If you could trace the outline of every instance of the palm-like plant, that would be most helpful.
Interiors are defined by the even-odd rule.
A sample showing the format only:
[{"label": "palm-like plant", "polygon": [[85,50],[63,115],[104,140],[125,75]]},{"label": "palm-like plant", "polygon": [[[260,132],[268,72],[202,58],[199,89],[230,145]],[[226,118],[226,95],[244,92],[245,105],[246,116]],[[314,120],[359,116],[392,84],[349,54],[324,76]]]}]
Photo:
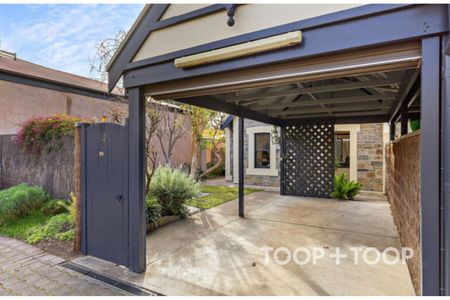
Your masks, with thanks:
[{"label": "palm-like plant", "polygon": [[341,199],[345,200],[349,200],[353,199],[354,196],[358,194],[361,187],[361,184],[355,181],[349,181],[346,177],[346,173],[344,173],[340,175],[335,175],[334,180],[334,191],[329,195],[333,198]]}]

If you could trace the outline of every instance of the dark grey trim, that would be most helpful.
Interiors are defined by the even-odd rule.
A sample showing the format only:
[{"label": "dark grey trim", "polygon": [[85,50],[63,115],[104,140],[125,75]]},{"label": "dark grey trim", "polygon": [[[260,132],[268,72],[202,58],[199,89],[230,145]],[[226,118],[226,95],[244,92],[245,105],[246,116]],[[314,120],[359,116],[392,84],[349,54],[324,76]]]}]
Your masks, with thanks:
[{"label": "dark grey trim", "polygon": [[[441,210],[443,213],[441,217],[441,248],[444,252],[442,256],[441,264],[443,277],[443,283],[441,287],[445,289],[445,295],[449,296],[450,284],[450,251],[450,231],[449,227],[450,217],[450,153],[450,75],[450,57],[444,54],[442,57],[442,71],[441,96],[442,101],[441,106],[442,123],[441,150],[442,183],[441,191],[442,195]],[[445,44],[448,45],[450,39],[448,35],[444,39]]]},{"label": "dark grey trim", "polygon": [[128,90],[129,100],[129,118],[128,122],[129,134],[129,139],[128,143],[129,151],[129,179],[128,183],[129,187],[129,216],[128,220],[129,240],[129,267],[132,272],[144,272],[146,268],[146,228],[145,213],[146,209],[145,196],[145,169],[146,165],[145,144],[145,98],[143,88],[135,88]]},{"label": "dark grey trim", "polygon": [[81,228],[80,232],[81,236],[80,250],[82,254],[86,255],[88,254],[87,243],[87,209],[86,178],[86,166],[84,162],[86,162],[86,128],[91,125],[88,123],[77,123],[77,127],[80,127],[80,161],[82,162],[80,168],[80,196],[81,220],[80,224]]},{"label": "dark grey trim", "polygon": [[109,93],[93,90],[86,88],[78,87],[47,80],[30,77],[21,76],[17,74],[7,73],[3,71],[0,71],[0,80],[26,85],[40,88],[53,90],[68,93],[80,95],[99,99],[104,100],[114,101],[118,101],[119,97]]},{"label": "dark grey trim", "polygon": [[394,141],[395,140],[395,136],[396,126],[395,122],[391,121],[393,122],[389,122],[389,139],[390,141]]},{"label": "dark grey trim", "polygon": [[400,114],[401,118],[400,117],[401,123],[401,135],[404,135],[408,133],[408,102],[404,100],[401,106]]},{"label": "dark grey trim", "polygon": [[229,115],[223,123],[221,124],[220,129],[223,130],[229,126],[231,126],[232,122],[234,118],[234,116],[233,115]]},{"label": "dark grey trim", "polygon": [[422,42],[421,111],[421,181],[420,188],[421,202],[421,228],[422,280],[422,294],[425,296],[440,296],[440,228],[439,219],[440,213],[439,209],[440,195],[440,121],[440,37],[425,38]]},{"label": "dark grey trim", "polygon": [[320,16],[283,25],[242,35],[213,42],[177,51],[131,63],[126,66],[125,70],[129,70],[167,61],[170,61],[177,58],[233,45],[263,38],[299,29],[300,28],[304,30],[310,29],[321,26],[326,26],[338,22],[342,22],[351,20],[355,18],[370,16],[371,15],[398,9],[403,8],[410,5],[400,4],[390,5],[380,4],[375,5],[366,5]]},{"label": "dark grey trim", "polygon": [[238,211],[239,217],[244,217],[244,161],[244,118],[240,117],[239,116],[238,131],[238,166],[239,188]]},{"label": "dark grey trim", "polygon": [[123,47],[120,53],[118,54],[113,63],[108,69],[108,87],[109,91],[112,91],[122,75],[124,68],[131,60],[140,48],[142,44],[154,28],[153,27],[164,13],[169,4],[153,4],[149,10],[142,19],[140,23],[130,37],[122,47]]},{"label": "dark grey trim", "polygon": [[[446,44],[444,51],[445,56],[446,55],[450,55],[450,40],[448,40],[447,39]],[[450,4],[447,4],[448,16],[448,21],[450,27]]]},{"label": "dark grey trim", "polygon": [[[172,60],[128,71],[124,75],[124,86],[130,87],[169,81],[236,70],[281,62],[295,59],[306,58],[320,55],[352,50],[368,46],[375,47],[379,45],[396,43],[442,33],[448,31],[447,9],[446,5],[436,5],[388,6],[382,5],[385,9],[376,14],[364,15],[343,21],[331,23],[327,22],[323,25],[305,29],[301,21],[244,35],[245,39],[240,36],[231,38],[233,44],[275,34],[296,30],[303,30],[304,43],[297,47],[292,47],[208,65],[185,70],[176,68]],[[215,47],[222,47],[227,45],[231,42],[218,41]],[[351,39],[344,38],[351,33]],[[148,76],[148,74],[158,74],[155,76]],[[386,6],[392,9],[386,10]],[[368,28],[370,28],[370,34],[368,34]]]},{"label": "dark grey trim", "polygon": [[280,128],[280,132],[279,136],[280,140],[280,159],[279,161],[280,165],[280,169],[279,173],[280,177],[280,195],[286,195],[285,174],[285,162],[284,164],[285,157],[284,153],[286,153],[286,147],[285,132],[285,128],[286,127],[282,126]]},{"label": "dark grey trim", "polygon": [[197,97],[189,98],[176,99],[177,102],[198,106],[231,114],[236,116],[243,117],[270,124],[279,126],[282,122],[280,120],[266,115],[261,113],[255,112],[243,107],[234,105],[223,101],[219,101],[207,96],[201,96]]}]

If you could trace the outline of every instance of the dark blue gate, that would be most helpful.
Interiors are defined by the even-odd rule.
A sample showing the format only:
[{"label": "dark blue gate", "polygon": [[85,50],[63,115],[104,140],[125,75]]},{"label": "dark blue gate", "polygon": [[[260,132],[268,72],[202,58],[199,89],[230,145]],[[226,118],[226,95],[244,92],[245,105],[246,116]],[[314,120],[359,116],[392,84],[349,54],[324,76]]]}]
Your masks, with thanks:
[{"label": "dark blue gate", "polygon": [[82,229],[81,246],[83,254],[98,257],[125,266],[129,266],[128,251],[129,246],[128,233],[128,127],[110,123],[101,123],[93,125],[83,124],[80,131],[81,149],[81,193]]}]

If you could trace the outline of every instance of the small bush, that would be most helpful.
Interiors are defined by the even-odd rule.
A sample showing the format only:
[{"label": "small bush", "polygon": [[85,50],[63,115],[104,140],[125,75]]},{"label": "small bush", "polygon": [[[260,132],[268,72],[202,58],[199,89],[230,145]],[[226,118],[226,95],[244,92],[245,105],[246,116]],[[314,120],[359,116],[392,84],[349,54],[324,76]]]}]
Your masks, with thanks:
[{"label": "small bush", "polygon": [[72,136],[75,131],[75,123],[80,122],[88,122],[88,120],[81,118],[65,115],[55,115],[48,117],[35,117],[23,123],[14,139],[15,143],[19,145],[27,151],[40,153],[45,147],[48,152],[54,150],[62,147],[61,137],[65,136]]},{"label": "small bush", "polygon": [[151,183],[150,196],[156,198],[162,207],[162,216],[173,215],[185,215],[186,211],[185,202],[190,199],[191,199],[199,194],[199,186],[191,177],[177,169],[173,169],[169,167],[158,167],[156,170]]},{"label": "small bush", "polygon": [[157,199],[153,197],[147,196],[146,203],[146,220],[147,224],[152,224],[156,227],[158,226],[158,222],[161,217],[161,212],[162,208]]},{"label": "small bush", "polygon": [[70,221],[72,225],[74,225],[77,217],[77,206],[78,200],[74,193],[72,192],[70,192],[70,199],[71,201],[68,207],[69,213],[69,221]]},{"label": "small bush", "polygon": [[353,181],[349,181],[346,177],[346,173],[342,173],[340,176],[336,175],[334,178],[334,190],[330,195],[331,197],[345,200],[349,200],[353,199],[354,196],[358,194],[361,187],[361,184],[357,182]]},{"label": "small bush", "polygon": [[68,213],[70,204],[68,201],[64,200],[55,199],[51,199],[45,203],[41,209],[44,214],[47,215],[52,216],[57,215],[63,213]]},{"label": "small bush", "polygon": [[70,216],[68,213],[64,213],[52,217],[45,225],[41,226],[36,226],[29,229],[27,240],[25,241],[31,244],[35,244],[45,238],[55,238],[59,240],[68,240],[73,239],[74,232],[73,225],[70,220]]},{"label": "small bush", "polygon": [[0,224],[9,219],[17,219],[26,215],[32,211],[41,207],[45,203],[49,196],[40,187],[34,186],[30,186],[27,184],[21,184],[16,186],[0,191]]}]

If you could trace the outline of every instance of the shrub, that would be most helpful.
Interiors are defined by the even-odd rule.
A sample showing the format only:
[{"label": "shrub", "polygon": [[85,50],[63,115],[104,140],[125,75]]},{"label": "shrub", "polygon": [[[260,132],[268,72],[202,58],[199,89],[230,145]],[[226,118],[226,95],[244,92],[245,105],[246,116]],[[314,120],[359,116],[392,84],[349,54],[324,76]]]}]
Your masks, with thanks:
[{"label": "shrub", "polygon": [[45,203],[49,196],[39,187],[35,186],[30,186],[27,184],[21,184],[16,186],[0,191],[0,223],[2,223],[6,220],[11,219],[16,219],[26,215],[32,211],[41,207]]},{"label": "shrub", "polygon": [[77,206],[78,200],[74,193],[72,192],[70,192],[70,199],[71,201],[68,207],[69,213],[69,221],[70,221],[72,225],[74,225],[76,220],[77,214]]},{"label": "shrub", "polygon": [[357,182],[353,181],[348,181],[346,177],[346,173],[342,173],[341,175],[336,175],[334,178],[334,190],[330,195],[331,197],[341,199],[349,200],[353,199],[354,196],[358,194],[361,187],[361,184]]},{"label": "shrub", "polygon": [[52,216],[57,215],[63,213],[68,213],[70,204],[68,201],[64,200],[55,199],[51,199],[45,203],[41,209],[44,214],[47,215]]},{"label": "shrub", "polygon": [[186,211],[185,202],[199,194],[199,186],[191,177],[177,169],[173,169],[169,167],[158,167],[156,170],[151,183],[150,196],[156,198],[162,207],[162,216],[171,215],[185,215]]},{"label": "shrub", "polygon": [[26,150],[32,152],[41,152],[45,146],[48,152],[62,147],[61,138],[64,136],[73,136],[76,122],[88,122],[88,120],[81,118],[65,115],[54,115],[49,117],[35,117],[23,123],[14,139],[15,143],[19,145]]},{"label": "shrub", "polygon": [[147,224],[152,224],[156,227],[158,226],[158,222],[161,217],[161,212],[162,208],[157,199],[148,195],[146,201],[146,220]]},{"label": "shrub", "polygon": [[420,129],[420,119],[414,119],[416,120],[411,120],[410,123],[410,127],[412,132],[416,131]]},{"label": "shrub", "polygon": [[41,226],[36,226],[29,229],[28,234],[26,241],[31,244],[35,244],[45,238],[54,238],[60,240],[68,240],[73,239],[74,233],[73,225],[71,222],[69,213],[64,213],[52,217],[45,225]]}]

